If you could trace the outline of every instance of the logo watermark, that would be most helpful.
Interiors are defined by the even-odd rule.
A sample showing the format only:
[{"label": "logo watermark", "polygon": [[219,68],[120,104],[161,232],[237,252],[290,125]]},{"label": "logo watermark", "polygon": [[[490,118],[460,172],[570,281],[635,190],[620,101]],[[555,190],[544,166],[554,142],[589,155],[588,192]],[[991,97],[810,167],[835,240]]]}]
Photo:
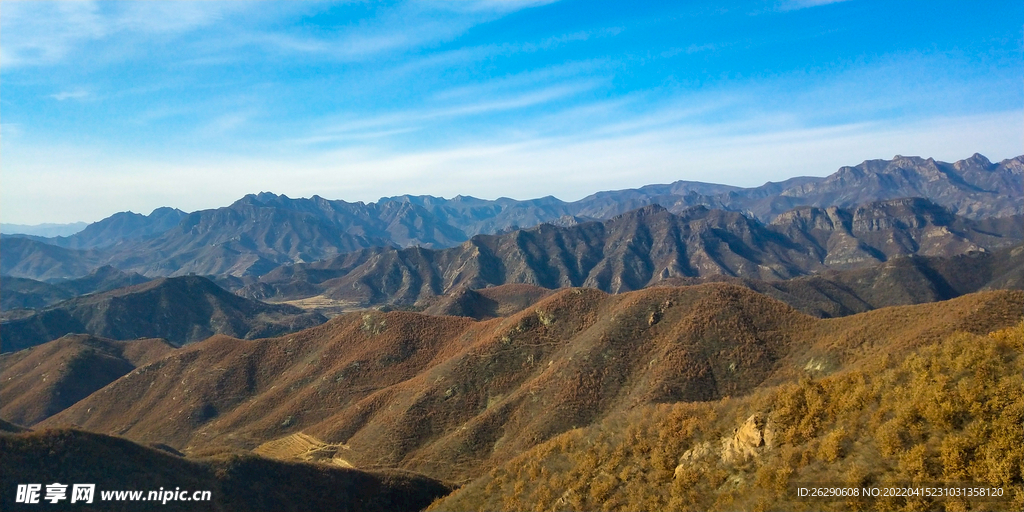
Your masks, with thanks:
[{"label": "logo watermark", "polygon": [[[70,501],[68,493],[69,485],[56,482],[44,485],[37,483],[21,484],[17,486],[15,502],[23,504],[55,504],[68,500],[73,504],[79,503],[92,504],[97,497],[96,484],[70,484]],[[160,487],[159,490],[100,490],[99,495],[99,501],[112,502],[136,501],[141,502],[157,502],[164,504],[171,502],[187,502],[192,501],[207,502],[212,501],[212,492],[207,490],[187,491],[177,487],[173,490]]]}]

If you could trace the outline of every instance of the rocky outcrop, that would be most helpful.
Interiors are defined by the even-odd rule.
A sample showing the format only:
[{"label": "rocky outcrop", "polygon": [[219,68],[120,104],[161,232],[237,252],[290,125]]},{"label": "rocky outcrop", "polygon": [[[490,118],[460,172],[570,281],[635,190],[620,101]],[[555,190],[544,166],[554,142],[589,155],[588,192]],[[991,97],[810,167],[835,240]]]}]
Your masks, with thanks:
[{"label": "rocky outcrop", "polygon": [[774,439],[774,432],[768,425],[768,421],[764,415],[754,414],[747,419],[745,423],[734,432],[733,436],[722,439],[720,457],[723,463],[730,464],[741,463],[757,457],[763,452],[771,449]]},{"label": "rocky outcrop", "polygon": [[707,441],[698,444],[685,452],[680,458],[679,464],[674,471],[677,478],[690,467],[702,463],[719,463],[727,465],[741,464],[750,460],[759,458],[764,452],[772,449],[774,441],[774,431],[767,417],[760,413],[754,413],[739,428],[735,429],[732,435],[721,438],[717,444]]}]

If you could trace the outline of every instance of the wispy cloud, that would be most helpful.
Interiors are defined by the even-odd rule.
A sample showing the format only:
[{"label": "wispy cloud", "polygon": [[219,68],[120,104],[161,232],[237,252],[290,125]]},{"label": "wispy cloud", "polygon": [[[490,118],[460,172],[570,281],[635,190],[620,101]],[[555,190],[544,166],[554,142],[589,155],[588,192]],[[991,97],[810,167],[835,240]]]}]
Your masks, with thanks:
[{"label": "wispy cloud", "polygon": [[24,66],[54,64],[83,49],[86,43],[104,39],[120,33],[167,34],[184,33],[220,20],[223,11],[238,8],[229,4],[209,2],[125,2],[103,3],[95,1],[76,1],[72,2],[4,2],[3,9],[2,28],[5,43],[0,50],[0,64],[9,69]]},{"label": "wispy cloud", "polygon": [[197,130],[197,134],[205,138],[220,137],[246,126],[250,121],[252,114],[247,112],[233,112],[217,116],[203,125]]},{"label": "wispy cloud", "polygon": [[[828,0],[752,0],[748,2],[657,2],[624,11],[616,4],[481,0],[399,0],[395,2],[3,2],[1,64],[4,74],[4,215],[34,215],[108,208],[146,210],[162,204],[191,208],[219,206],[255,189],[365,201],[399,193],[580,197],[596,190],[687,178],[745,184],[803,173],[824,173],[865,158],[915,153],[953,160],[978,151],[998,159],[1019,151],[1020,123],[1019,53],[1005,27],[989,42],[996,14],[979,15],[965,30],[937,31],[941,8],[891,34],[881,20],[907,18],[908,6],[836,4]],[[97,218],[68,212],[69,218],[26,218],[25,223]],[[956,38],[933,43],[930,36]]]},{"label": "wispy cloud", "polygon": [[[552,0],[478,0],[470,1],[451,0],[447,1],[412,1],[381,9],[378,15],[358,25],[345,27],[333,33],[260,33],[240,34],[237,43],[260,45],[277,52],[311,54],[339,61],[362,61],[381,54],[403,52],[452,40],[473,27],[519,10],[554,3]],[[540,42],[541,47],[555,45],[574,40],[586,40],[588,33],[567,34],[564,40],[553,39]],[[497,48],[487,48],[484,53],[494,53]]]},{"label": "wispy cloud", "polygon": [[464,12],[491,12],[508,13],[523,9],[550,4],[557,2],[559,0],[424,0],[420,3],[430,6]]},{"label": "wispy cloud", "polygon": [[779,6],[779,10],[787,11],[792,10],[796,10],[843,2],[850,1],[848,0],[784,0]]},{"label": "wispy cloud", "polygon": [[82,89],[77,89],[70,91],[64,91],[54,94],[48,96],[58,101],[64,101],[70,99],[74,99],[78,100],[87,98],[91,96],[91,93]]},{"label": "wispy cloud", "polygon": [[[350,135],[360,133],[375,133],[374,138],[407,133],[424,129],[427,125],[447,120],[514,110],[537,106],[572,96],[598,86],[596,81],[559,84],[509,95],[499,96],[474,95],[473,101],[463,102],[431,108],[411,110],[384,114],[338,120],[320,128],[317,132],[298,140],[300,142],[315,143],[357,140]],[[468,91],[461,91],[459,95],[465,95]]]}]

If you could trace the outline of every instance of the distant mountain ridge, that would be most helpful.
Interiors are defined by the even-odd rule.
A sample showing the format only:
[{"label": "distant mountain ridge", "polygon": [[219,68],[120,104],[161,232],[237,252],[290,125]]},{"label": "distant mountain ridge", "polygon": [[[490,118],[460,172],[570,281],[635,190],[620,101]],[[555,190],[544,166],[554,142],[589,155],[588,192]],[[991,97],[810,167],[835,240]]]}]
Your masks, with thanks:
[{"label": "distant mountain ridge", "polygon": [[93,223],[73,235],[46,240],[46,242],[63,247],[82,249],[98,248],[111,246],[123,241],[144,238],[162,233],[175,226],[187,215],[184,211],[168,207],[156,208],[149,216],[130,212],[123,212],[117,213],[99,222]]},{"label": "distant mountain ridge", "polygon": [[[672,278],[653,283],[652,287],[690,286],[709,283],[725,283],[741,286],[778,300],[803,313],[820,318],[835,318],[886,307],[918,304],[947,300],[975,292],[1005,289],[1024,290],[1024,243],[990,252],[965,254],[949,257],[927,257],[914,255],[894,258],[881,264],[846,270],[831,270],[787,280],[767,281],[721,275]],[[478,320],[511,315],[528,308],[541,299],[558,291],[525,284],[507,284],[481,289],[459,288],[445,295],[423,300],[415,308],[425,314],[472,317]]]},{"label": "distant mountain ridge", "polygon": [[420,247],[438,249],[456,246],[477,235],[503,233],[547,223],[566,226],[594,220],[603,220],[656,203],[677,214],[696,206],[737,212],[766,223],[793,209],[806,207],[847,209],[867,203],[907,197],[923,197],[961,217],[975,220],[1024,214],[1024,156],[993,163],[978,153],[970,158],[951,163],[900,155],[891,160],[870,160],[853,167],[844,167],[826,178],[800,177],[752,188],[683,181],[628,190],[599,192],[575,202],[565,202],[551,196],[523,201],[501,198],[492,201],[463,196],[447,199],[430,196],[393,196],[371,203],[328,200],[318,196],[296,199],[265,192],[247,195],[229,206],[187,214],[171,208],[159,208],[148,216],[124,212],[92,224],[76,235],[49,239],[28,237],[37,242],[85,252],[60,252],[5,236],[0,274],[38,279],[78,277],[104,264],[154,277],[194,273],[208,275],[259,276],[282,264],[312,262],[371,247]]},{"label": "distant mountain ridge", "polygon": [[54,223],[46,223],[34,225],[28,225],[4,223],[0,223],[0,233],[5,234],[15,234],[45,237],[68,236],[80,231],[90,224],[86,222],[75,222],[66,224]]},{"label": "distant mountain ridge", "polygon": [[870,204],[850,210],[833,207],[825,209],[811,207],[795,210],[766,225],[736,212],[693,207],[677,215],[655,204],[603,221],[558,228],[549,224],[501,235],[479,235],[457,247],[435,250],[414,247],[404,249],[384,248],[366,249],[319,262],[278,267],[236,293],[258,299],[297,299],[316,295],[368,305],[385,303],[410,304],[461,288],[474,289],[513,283],[529,284],[551,289],[578,286],[589,287],[612,293],[636,290],[673,278],[724,276],[772,281],[788,279],[829,269],[845,269],[873,265],[900,255],[947,256],[993,249],[1018,243],[1024,236],[1020,217],[984,222],[961,218],[923,199],[900,199]]}]

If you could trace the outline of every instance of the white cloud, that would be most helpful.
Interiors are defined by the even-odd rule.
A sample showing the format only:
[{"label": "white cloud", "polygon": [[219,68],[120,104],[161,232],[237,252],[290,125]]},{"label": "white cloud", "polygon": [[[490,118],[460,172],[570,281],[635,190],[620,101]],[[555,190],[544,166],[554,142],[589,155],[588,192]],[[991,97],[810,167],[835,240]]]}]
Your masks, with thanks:
[{"label": "white cloud", "polygon": [[82,89],[78,89],[71,91],[64,91],[48,96],[58,101],[64,101],[70,99],[84,99],[89,97],[90,93]]}]

